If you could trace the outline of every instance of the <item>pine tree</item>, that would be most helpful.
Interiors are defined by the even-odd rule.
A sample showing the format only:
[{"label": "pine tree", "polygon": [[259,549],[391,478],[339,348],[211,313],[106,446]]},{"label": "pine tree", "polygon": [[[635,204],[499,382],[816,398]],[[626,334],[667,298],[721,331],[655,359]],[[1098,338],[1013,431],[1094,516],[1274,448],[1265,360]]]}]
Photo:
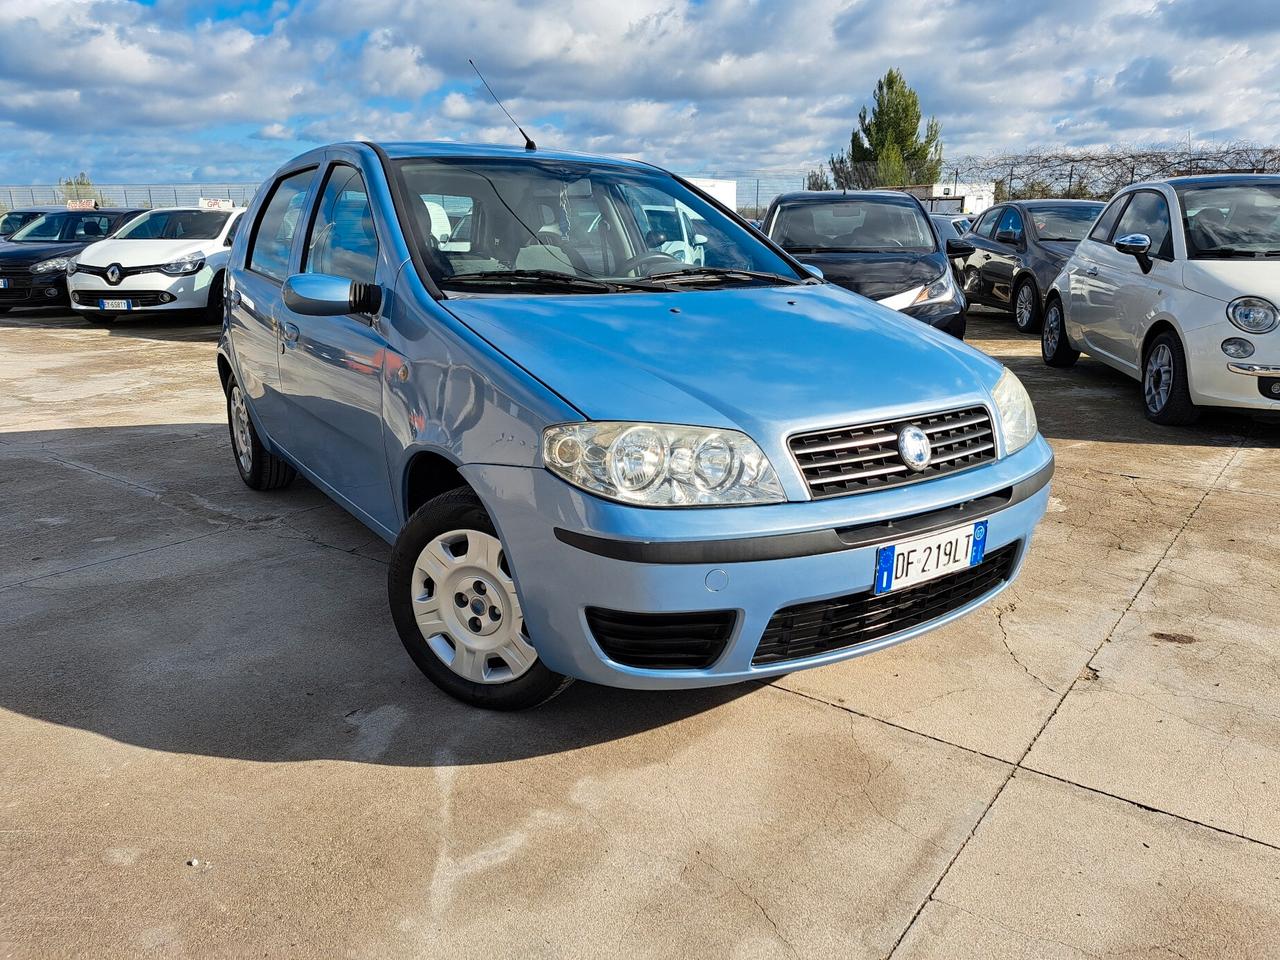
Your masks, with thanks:
[{"label": "pine tree", "polygon": [[849,149],[830,158],[828,165],[836,187],[859,188],[936,182],[941,172],[942,158],[941,129],[935,117],[929,117],[921,137],[922,115],[918,95],[908,84],[900,70],[892,68],[877,82],[870,111],[865,105],[860,111],[858,128],[852,132]]}]

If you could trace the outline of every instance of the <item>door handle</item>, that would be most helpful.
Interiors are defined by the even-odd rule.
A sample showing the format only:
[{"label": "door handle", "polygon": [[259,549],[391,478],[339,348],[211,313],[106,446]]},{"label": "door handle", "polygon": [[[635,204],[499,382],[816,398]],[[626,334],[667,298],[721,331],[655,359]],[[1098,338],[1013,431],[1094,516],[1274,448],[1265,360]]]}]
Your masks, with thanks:
[{"label": "door handle", "polygon": [[296,343],[300,335],[300,331],[297,325],[289,322],[284,322],[281,325],[283,339],[287,342],[292,343]]},{"label": "door handle", "polygon": [[982,258],[984,260],[988,260],[992,259],[992,255],[989,253],[983,253]]},{"label": "door handle", "polygon": [[1091,277],[1096,277],[1098,274],[1098,268],[1095,266],[1090,266],[1084,271],[1086,276]]},{"label": "door handle", "polygon": [[231,289],[227,295],[227,300],[232,307],[239,306],[241,302],[241,295],[238,289]]}]

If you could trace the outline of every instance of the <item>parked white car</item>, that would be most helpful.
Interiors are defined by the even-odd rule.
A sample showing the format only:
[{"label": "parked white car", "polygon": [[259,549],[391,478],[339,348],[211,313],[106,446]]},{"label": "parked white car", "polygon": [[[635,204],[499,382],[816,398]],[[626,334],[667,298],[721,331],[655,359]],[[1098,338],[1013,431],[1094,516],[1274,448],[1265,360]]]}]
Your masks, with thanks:
[{"label": "parked white car", "polygon": [[205,312],[212,322],[221,322],[224,273],[234,235],[244,208],[227,206],[219,210],[202,207],[158,208],[139,215],[108,238],[85,248],[66,268],[71,306],[95,319],[112,320],[123,314],[180,310]]},{"label": "parked white car", "polygon": [[1059,368],[1074,365],[1081,351],[1141,381],[1147,417],[1160,424],[1194,422],[1202,406],[1280,411],[1280,180],[1280,175],[1213,175],[1135,184],[1116,194],[1054,282],[1046,301],[1041,350],[1045,363]]}]

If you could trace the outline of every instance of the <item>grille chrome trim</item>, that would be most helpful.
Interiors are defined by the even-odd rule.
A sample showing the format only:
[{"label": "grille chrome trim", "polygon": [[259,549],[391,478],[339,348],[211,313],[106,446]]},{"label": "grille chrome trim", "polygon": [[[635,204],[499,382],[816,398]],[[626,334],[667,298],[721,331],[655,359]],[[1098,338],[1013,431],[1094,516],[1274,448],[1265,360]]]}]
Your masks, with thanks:
[{"label": "grille chrome trim", "polygon": [[[997,452],[994,422],[987,406],[976,406],[796,434],[787,439],[788,447],[813,499],[847,495],[924,481],[940,475],[966,470],[995,459]],[[896,447],[899,431],[909,425],[917,426],[929,437],[932,453],[931,462],[919,472],[908,469]]]}]

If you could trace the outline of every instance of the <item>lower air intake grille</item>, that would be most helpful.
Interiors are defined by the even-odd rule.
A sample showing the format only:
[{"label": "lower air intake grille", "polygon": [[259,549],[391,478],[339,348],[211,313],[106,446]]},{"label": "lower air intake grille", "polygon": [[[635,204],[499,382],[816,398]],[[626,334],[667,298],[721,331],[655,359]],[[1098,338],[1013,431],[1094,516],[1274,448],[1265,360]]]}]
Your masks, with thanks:
[{"label": "lower air intake grille", "polygon": [[805,658],[873,641],[931,621],[965,605],[993,589],[1010,577],[1019,547],[1016,542],[991,552],[977,566],[891,593],[875,595],[869,591],[826,600],[795,605],[778,610],[767,625],[752,662],[755,666]]},{"label": "lower air intake grille", "polygon": [[710,667],[721,655],[733,631],[737,615],[732,611],[720,611],[668,614],[631,613],[592,607],[586,609],[588,625],[604,654],[616,663],[645,669],[696,669]]},{"label": "lower air intake grille", "polygon": [[131,307],[154,307],[173,299],[166,293],[159,291],[129,290],[127,291],[74,291],[73,296],[75,303],[82,305],[98,306],[100,301],[106,299],[129,300]]}]

